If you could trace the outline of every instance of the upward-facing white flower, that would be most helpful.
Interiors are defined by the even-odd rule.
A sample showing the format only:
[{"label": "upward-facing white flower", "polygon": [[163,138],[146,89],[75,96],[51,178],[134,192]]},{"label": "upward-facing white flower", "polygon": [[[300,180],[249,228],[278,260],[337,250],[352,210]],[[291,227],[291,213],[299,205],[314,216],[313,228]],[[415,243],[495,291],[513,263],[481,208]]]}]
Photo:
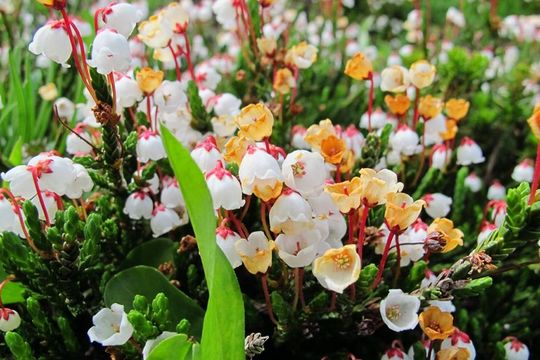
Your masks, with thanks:
[{"label": "upward-facing white flower", "polygon": [[124,306],[116,303],[112,304],[110,309],[106,308],[101,309],[92,319],[94,326],[87,331],[91,342],[97,342],[105,346],[117,346],[125,344],[131,337],[134,331],[133,327],[129,321],[127,315],[124,311]]},{"label": "upward-facing white flower", "polygon": [[402,92],[406,90],[410,83],[410,78],[409,73],[407,69],[398,65],[394,65],[384,69],[381,74],[381,91]]},{"label": "upward-facing white flower", "polygon": [[[294,235],[280,234],[276,239],[276,246],[278,249],[278,255],[289,267],[294,268],[305,267],[311,264],[317,256],[319,248],[318,244],[323,242],[319,231],[315,230],[308,230]],[[326,245],[328,250],[329,245]]]},{"label": "upward-facing white flower", "polygon": [[420,301],[417,297],[405,293],[400,289],[390,289],[388,295],[380,304],[380,311],[383,322],[392,330],[398,332],[413,329],[418,325],[418,317],[417,313],[420,306]]},{"label": "upward-facing white flower", "polygon": [[108,74],[114,71],[124,73],[129,70],[131,63],[131,55],[128,41],[124,36],[111,29],[104,29],[99,31],[94,40],[92,47],[91,59],[87,61],[89,65],[96,68],[97,72],[101,74]]},{"label": "upward-facing white flower", "polygon": [[137,7],[128,3],[112,3],[100,11],[99,19],[103,27],[115,30],[122,35],[127,38],[130,36],[136,25],[143,17],[143,12]]},{"label": "upward-facing white flower", "polygon": [[313,274],[322,286],[337,293],[341,293],[350,285],[357,281],[359,277],[361,267],[360,258],[356,251],[356,245],[347,245],[341,248],[328,250],[321,256],[314,261],[313,266]]},{"label": "upward-facing white flower", "polygon": [[49,59],[65,67],[70,67],[67,63],[72,53],[72,49],[64,21],[60,20],[61,21],[53,21],[49,22],[35,32],[32,42],[29,45],[29,49],[33,54],[38,55],[42,54]]}]

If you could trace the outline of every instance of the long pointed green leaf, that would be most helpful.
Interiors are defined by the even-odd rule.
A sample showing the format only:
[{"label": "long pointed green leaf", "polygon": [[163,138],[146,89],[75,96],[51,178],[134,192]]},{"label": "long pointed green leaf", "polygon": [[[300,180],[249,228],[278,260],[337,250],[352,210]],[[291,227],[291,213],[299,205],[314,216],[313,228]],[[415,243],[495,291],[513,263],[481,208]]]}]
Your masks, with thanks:
[{"label": "long pointed green leaf", "polygon": [[168,130],[162,126],[161,131],[164,144],[170,162],[180,186],[195,234],[204,269],[209,291],[208,307],[206,311],[200,350],[202,359],[223,359],[240,360],[245,358],[244,349],[244,312],[243,301],[239,285],[234,272],[226,258],[217,245],[215,238],[216,219],[214,213],[211,196],[209,192],[203,175],[189,153]]}]

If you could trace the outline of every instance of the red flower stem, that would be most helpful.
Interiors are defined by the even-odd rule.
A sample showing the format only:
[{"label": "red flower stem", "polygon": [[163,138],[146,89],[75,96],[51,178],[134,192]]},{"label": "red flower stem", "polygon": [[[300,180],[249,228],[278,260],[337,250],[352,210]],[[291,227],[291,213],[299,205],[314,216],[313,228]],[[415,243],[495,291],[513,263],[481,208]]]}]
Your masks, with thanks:
[{"label": "red flower stem", "polygon": [[368,100],[368,131],[370,132],[372,131],[371,120],[372,115],[372,111],[374,96],[374,83],[373,74],[371,71],[368,76],[368,80],[370,81],[369,95]]},{"label": "red flower stem", "polygon": [[147,118],[150,128],[151,130],[153,127],[152,120],[151,107],[151,103],[150,94],[147,94],[146,98]]},{"label": "red flower stem", "polygon": [[37,194],[38,199],[41,207],[43,211],[47,227],[48,226],[50,226],[50,220],[48,212],[46,208],[45,204],[39,184],[37,174],[35,170],[31,170],[33,181]]},{"label": "red flower stem", "polygon": [[415,89],[415,101],[414,106],[413,125],[413,130],[417,128],[416,127],[418,121],[419,115],[419,110],[418,112],[420,93],[420,89],[416,88]]},{"label": "red flower stem", "polygon": [[247,195],[246,198],[242,213],[241,212],[240,220],[243,221],[243,220],[247,214],[247,213],[249,209],[252,195]]},{"label": "red flower stem", "polygon": [[306,307],[306,305],[303,290],[304,272],[304,268],[300,268],[299,270],[300,282],[300,302],[302,307]]},{"label": "red flower stem", "polygon": [[367,204],[364,204],[361,215],[359,226],[357,245],[357,252],[360,258],[360,261],[362,261],[363,253],[363,249],[365,238],[365,234],[366,224],[370,208]]},{"label": "red flower stem", "polygon": [[531,205],[534,203],[536,191],[538,188],[540,177],[540,141],[537,146],[537,150],[535,164],[534,174],[533,181],[531,186],[531,190],[529,199],[528,204]]},{"label": "red flower stem", "polygon": [[336,179],[336,183],[342,182],[341,181],[341,175],[340,164],[337,164],[336,167],[336,175],[335,173]]},{"label": "red flower stem", "polygon": [[298,85],[299,73],[298,67],[295,66],[293,70],[293,73],[295,81],[295,86],[293,87],[290,102],[290,108],[292,109],[295,103],[295,99],[296,99]]},{"label": "red flower stem", "polygon": [[178,81],[181,81],[182,76],[180,68],[176,54],[172,46],[170,41],[169,40],[168,46],[169,50],[170,50],[174,60],[175,65],[176,75]]},{"label": "red flower stem", "polygon": [[186,31],[183,31],[183,36],[185,40],[185,44],[186,48],[185,54],[188,65],[188,69],[191,77],[194,82],[196,78],[195,76],[194,69],[191,56],[191,51],[189,38]]},{"label": "red flower stem", "polygon": [[268,137],[264,137],[263,142],[264,140],[266,151],[269,154],[271,154],[270,144],[269,139]]},{"label": "red flower stem", "polygon": [[300,298],[300,293],[302,290],[302,279],[300,273],[301,268],[294,268],[295,291],[292,306],[294,312],[297,308],[298,303]]},{"label": "red flower stem", "polygon": [[100,9],[97,9],[94,15],[94,26],[96,35],[99,29],[99,16],[101,13],[103,9],[102,8],[98,8]]},{"label": "red flower stem", "polygon": [[249,234],[244,233],[243,229],[240,222],[235,215],[231,210],[227,210],[227,218],[230,219],[235,226],[237,230],[238,234],[240,234],[242,237],[247,239],[248,235]]},{"label": "red flower stem", "polygon": [[278,324],[274,316],[273,311],[272,305],[269,292],[267,278],[267,274],[265,273],[261,275],[261,282],[264,294],[267,309],[268,315],[273,324],[276,325]]},{"label": "red flower stem", "polygon": [[337,292],[331,291],[331,299],[330,304],[329,311],[335,311],[336,307]]},{"label": "red flower stem", "polygon": [[351,209],[348,213],[347,218],[348,216],[348,244],[353,244],[354,242],[354,215],[355,209]]},{"label": "red flower stem", "polygon": [[384,269],[387,259],[392,241],[395,234],[394,230],[390,230],[383,252],[376,277],[372,285],[372,289],[375,289],[379,284],[382,278],[383,273]]}]

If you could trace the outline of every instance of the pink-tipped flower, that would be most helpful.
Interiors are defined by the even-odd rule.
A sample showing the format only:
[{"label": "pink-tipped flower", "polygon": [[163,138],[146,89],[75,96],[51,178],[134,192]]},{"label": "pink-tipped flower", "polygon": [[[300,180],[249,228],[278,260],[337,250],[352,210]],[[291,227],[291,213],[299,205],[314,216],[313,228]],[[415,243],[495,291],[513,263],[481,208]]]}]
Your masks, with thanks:
[{"label": "pink-tipped flower", "polygon": [[103,74],[109,74],[114,71],[124,73],[130,69],[131,63],[131,57],[129,45],[126,37],[110,29],[105,29],[100,31],[99,31],[94,40],[92,46],[91,59],[87,61],[89,65],[95,68],[98,73]]},{"label": "pink-tipped flower", "polygon": [[488,188],[487,197],[490,200],[503,200],[506,196],[506,190],[504,186],[497,180],[494,180],[491,186]]},{"label": "pink-tipped flower", "polygon": [[240,183],[237,178],[233,176],[231,172],[224,168],[222,162],[219,160],[215,168],[206,174],[206,181],[213,200],[214,208],[217,210],[221,208],[228,210],[235,210],[241,208],[245,202],[242,198],[242,191]]},{"label": "pink-tipped flower", "polygon": [[137,143],[136,147],[137,157],[140,162],[145,163],[151,160],[156,161],[166,157],[166,153],[163,145],[162,140],[158,133],[152,130],[144,130],[139,134]]},{"label": "pink-tipped flower", "polygon": [[225,163],[222,155],[217,147],[215,138],[213,136],[209,136],[197,144],[194,150],[192,150],[191,155],[194,160],[197,164],[203,173],[207,173],[212,170],[215,169],[219,162]]},{"label": "pink-tipped flower", "polygon": [[472,171],[465,179],[464,185],[472,192],[474,193],[479,192],[482,186],[482,180],[473,172]]},{"label": "pink-tipped flower", "polygon": [[534,169],[533,163],[531,159],[525,159],[516,166],[513,171],[511,176],[514,181],[519,182],[527,182],[531,183],[533,181]]},{"label": "pink-tipped flower", "polygon": [[72,50],[71,44],[69,38],[64,21],[60,20],[61,21],[50,21],[35,32],[32,42],[29,45],[29,51],[36,55],[43,55],[47,58],[67,68],[69,66],[67,62],[71,56]]},{"label": "pink-tipped flower", "polygon": [[462,138],[462,140],[457,150],[457,159],[456,164],[464,166],[481,163],[485,161],[485,157],[483,155],[482,150],[475,141],[468,137]]},{"label": "pink-tipped flower", "polygon": [[123,210],[124,214],[128,215],[130,219],[137,220],[142,218],[146,219],[150,219],[152,216],[153,204],[152,200],[149,195],[144,192],[141,191],[130,194],[126,200]]},{"label": "pink-tipped flower", "polygon": [[426,202],[425,209],[427,214],[433,218],[441,218],[447,216],[451,209],[452,202],[452,198],[449,197],[441,193],[434,193],[430,194],[426,194],[422,199]]}]

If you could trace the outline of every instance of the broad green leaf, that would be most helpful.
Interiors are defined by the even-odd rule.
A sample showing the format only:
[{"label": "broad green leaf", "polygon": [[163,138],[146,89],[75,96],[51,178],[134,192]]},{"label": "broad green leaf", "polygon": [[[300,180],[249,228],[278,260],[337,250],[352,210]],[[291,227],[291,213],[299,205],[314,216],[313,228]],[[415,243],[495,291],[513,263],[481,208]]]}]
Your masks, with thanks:
[{"label": "broad green leaf", "polygon": [[183,334],[179,334],[168,338],[162,341],[152,349],[147,359],[148,360],[181,360],[188,359],[191,353],[192,343],[188,341],[187,335]]},{"label": "broad green leaf", "polygon": [[[25,300],[23,296],[25,289],[20,283],[15,282],[11,282],[7,283],[4,287],[2,291],[2,296],[1,300],[5,305],[24,302]],[[2,281],[7,277],[6,273],[0,263],[0,281]]]},{"label": "broad green leaf", "polygon": [[17,141],[11,151],[8,160],[12,166],[20,165],[22,162],[23,157],[22,152],[23,143],[22,138],[19,137]]},{"label": "broad green leaf", "polygon": [[[153,299],[159,292],[163,293],[167,296],[170,305],[171,323],[175,326],[180,320],[184,318],[190,321],[193,336],[200,337],[202,332],[202,324],[204,312],[196,302],[181,291],[169,283],[168,279],[155,268],[141,265],[142,266],[136,266],[120,272],[110,279],[106,285],[104,293],[104,300],[107,306],[116,303],[124,305],[126,313],[132,309],[132,305],[135,295],[142,295],[149,299]],[[170,332],[175,330],[171,327]]]},{"label": "broad green leaf", "polygon": [[132,249],[128,254],[125,261],[122,264],[121,268],[127,268],[139,265],[144,265],[151,266],[156,268],[162,264],[173,260],[175,245],[172,240],[164,238],[160,238],[154,239],[145,242]]},{"label": "broad green leaf", "polygon": [[211,196],[209,192],[203,175],[189,153],[166,128],[162,126],[161,131],[164,144],[170,162],[180,186],[195,234],[202,262],[209,291],[209,299],[204,322],[203,334],[201,342],[201,359],[244,359],[244,310],[243,301],[239,285],[234,272],[228,261],[217,245],[215,238],[216,221]]}]

